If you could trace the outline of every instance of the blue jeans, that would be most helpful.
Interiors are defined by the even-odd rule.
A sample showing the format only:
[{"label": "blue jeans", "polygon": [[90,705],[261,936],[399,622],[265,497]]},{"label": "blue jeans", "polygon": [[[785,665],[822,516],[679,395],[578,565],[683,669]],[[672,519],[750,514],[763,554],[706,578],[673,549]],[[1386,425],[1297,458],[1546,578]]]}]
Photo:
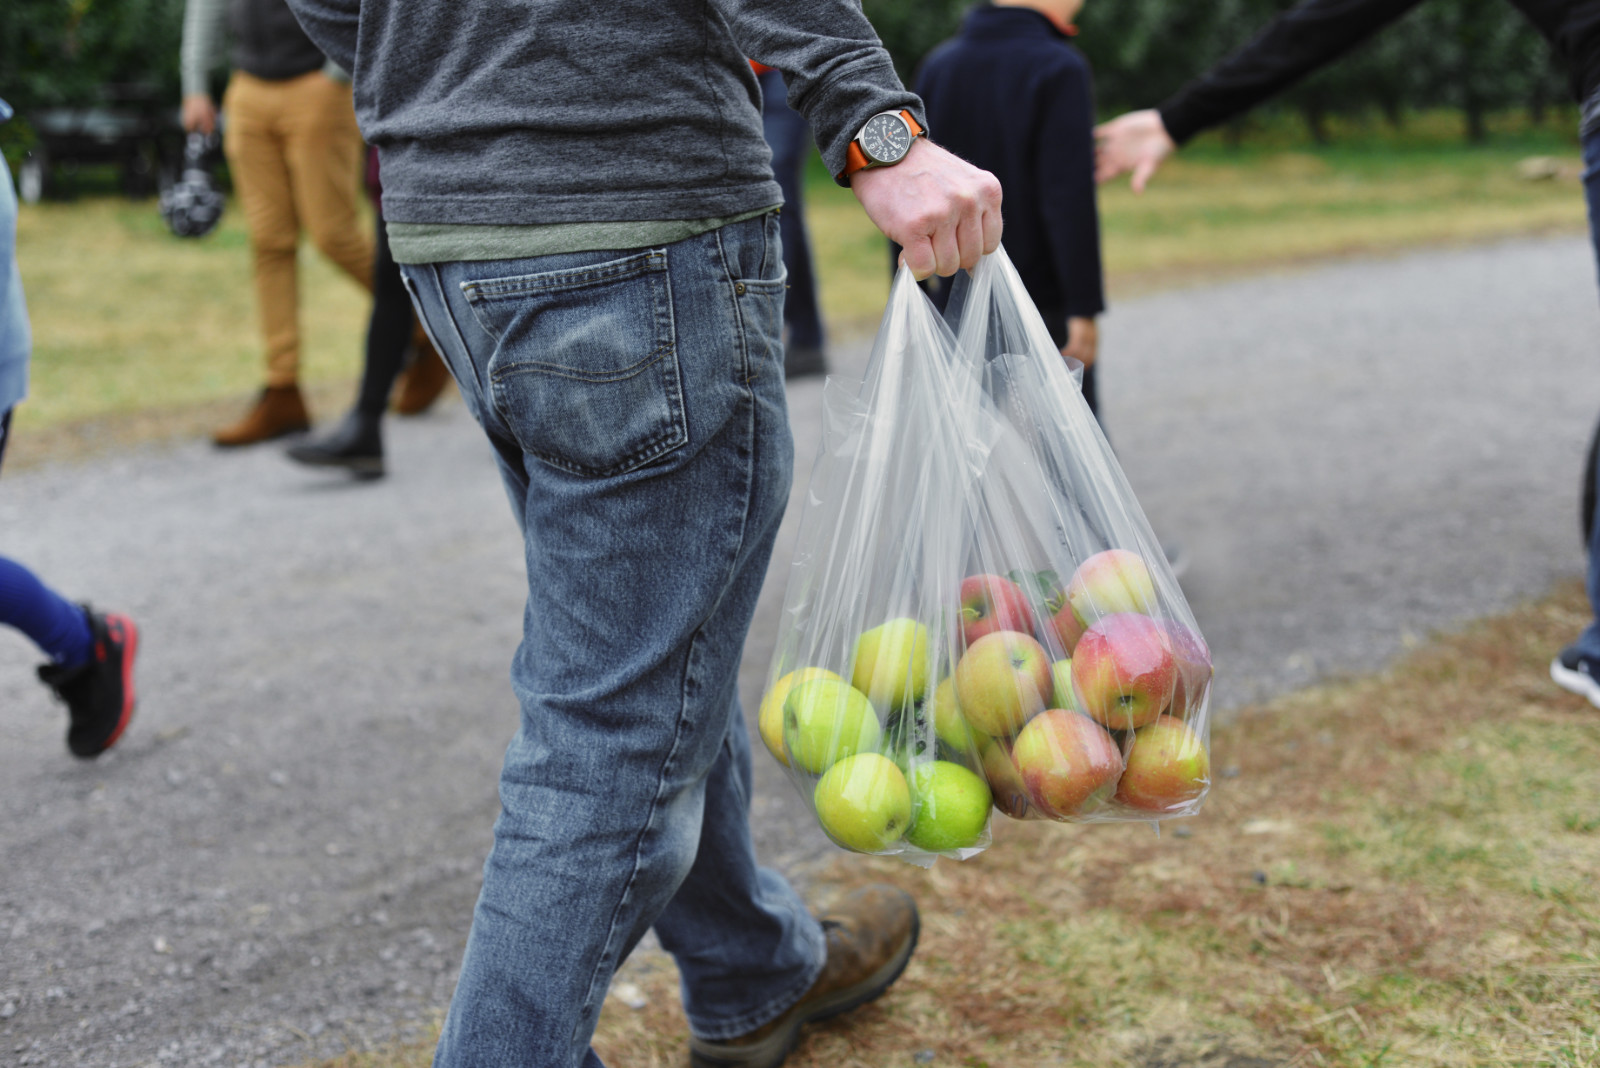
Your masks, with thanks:
[{"label": "blue jeans", "polygon": [[[1593,618],[1575,643],[1575,647],[1582,654],[1600,663],[1600,514],[1596,514],[1591,530],[1586,581],[1587,592],[1593,611]],[[1600,265],[1600,129],[1587,134],[1582,141],[1585,169],[1583,178],[1591,236],[1597,259]],[[1595,499],[1600,503],[1600,492]]]},{"label": "blue jeans", "polygon": [[562,254],[524,260],[404,266],[403,272],[421,316],[492,445],[525,542],[528,585],[523,638],[510,671],[522,722],[508,749],[499,785],[502,804],[458,984],[437,1051],[437,1068],[599,1066],[589,1043],[613,972],[650,926],[680,967],[684,1009],[694,1034],[713,1040],[742,1035],[782,1013],[810,987],[826,957],[822,930],[783,878],[756,865],[749,830],[750,750],[735,687],[742,647],[790,488],[793,448],[787,420],[780,338],[784,282],[777,217],[771,213],[660,249]]}]

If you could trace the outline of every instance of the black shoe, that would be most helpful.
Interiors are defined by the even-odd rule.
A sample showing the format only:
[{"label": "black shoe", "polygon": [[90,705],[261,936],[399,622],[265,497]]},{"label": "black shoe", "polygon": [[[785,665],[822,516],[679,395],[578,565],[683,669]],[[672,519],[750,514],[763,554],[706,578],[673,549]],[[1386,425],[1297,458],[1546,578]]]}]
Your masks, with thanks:
[{"label": "black shoe", "polygon": [[801,346],[792,344],[785,347],[785,378],[790,379],[825,374],[827,369],[825,355],[819,346]]},{"label": "black shoe", "polygon": [[379,418],[352,411],[335,427],[327,433],[290,446],[286,451],[289,458],[306,465],[345,468],[359,479],[375,479],[384,476],[385,470]]},{"label": "black shoe", "polygon": [[41,665],[37,674],[69,708],[70,722],[66,744],[75,757],[91,759],[113,746],[133,716],[136,700],[133,672],[139,639],[138,628],[129,617],[115,613],[97,614],[87,605],[82,607],[88,619],[94,639],[90,659],[78,666]]},{"label": "black shoe", "polygon": [[1561,652],[1551,663],[1550,672],[1552,680],[1561,688],[1584,697],[1593,705],[1600,708],[1600,664],[1579,652],[1575,647],[1569,647]]}]

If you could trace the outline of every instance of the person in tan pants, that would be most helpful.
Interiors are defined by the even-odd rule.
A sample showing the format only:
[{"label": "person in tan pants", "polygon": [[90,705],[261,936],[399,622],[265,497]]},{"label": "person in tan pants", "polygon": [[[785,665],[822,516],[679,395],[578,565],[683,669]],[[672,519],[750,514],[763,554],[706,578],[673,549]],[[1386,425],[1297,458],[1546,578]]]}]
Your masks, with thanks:
[{"label": "person in tan pants", "polygon": [[186,129],[212,133],[218,116],[205,84],[226,17],[234,29],[233,70],[224,98],[224,149],[247,224],[254,257],[254,275],[266,363],[266,385],[255,405],[242,419],[215,432],[217,446],[247,445],[310,429],[310,417],[298,384],[300,358],[297,253],[301,232],[308,233],[314,245],[356,283],[371,292],[373,241],[361,226],[358,208],[365,148],[355,121],[350,83],[306,39],[283,0],[187,0],[182,60],[184,82],[183,121]]}]

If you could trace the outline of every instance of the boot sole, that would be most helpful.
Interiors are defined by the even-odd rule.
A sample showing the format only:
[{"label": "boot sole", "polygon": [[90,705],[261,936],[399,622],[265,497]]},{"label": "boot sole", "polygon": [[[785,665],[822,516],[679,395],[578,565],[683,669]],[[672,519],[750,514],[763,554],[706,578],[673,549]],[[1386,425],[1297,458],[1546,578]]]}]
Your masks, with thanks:
[{"label": "boot sole", "polygon": [[758,1044],[732,1049],[690,1037],[690,1068],[778,1068],[797,1045],[803,1027],[847,1012],[882,996],[906,968],[918,942],[920,934],[920,915],[914,913],[910,935],[902,950],[870,977],[821,1001]]},{"label": "boot sole", "polygon": [[384,476],[385,472],[383,457],[361,457],[357,458],[339,457],[328,457],[298,453],[291,450],[288,454],[290,459],[307,466],[326,468],[341,468],[362,479],[376,479]]}]

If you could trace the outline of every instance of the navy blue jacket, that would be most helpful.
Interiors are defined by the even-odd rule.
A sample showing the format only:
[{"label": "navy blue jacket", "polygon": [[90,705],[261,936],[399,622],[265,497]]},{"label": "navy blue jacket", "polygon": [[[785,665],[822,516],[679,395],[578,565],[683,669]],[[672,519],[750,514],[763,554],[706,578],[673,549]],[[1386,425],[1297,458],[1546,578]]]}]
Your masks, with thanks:
[{"label": "navy blue jacket", "polygon": [[968,161],[995,174],[1003,189],[1004,247],[1053,334],[1064,330],[1066,317],[1092,317],[1104,310],[1094,167],[1092,80],[1087,61],[1044,15],[1027,8],[982,6],[968,14],[958,35],[938,46],[924,61],[917,75],[916,92],[924,100],[931,139]]}]

